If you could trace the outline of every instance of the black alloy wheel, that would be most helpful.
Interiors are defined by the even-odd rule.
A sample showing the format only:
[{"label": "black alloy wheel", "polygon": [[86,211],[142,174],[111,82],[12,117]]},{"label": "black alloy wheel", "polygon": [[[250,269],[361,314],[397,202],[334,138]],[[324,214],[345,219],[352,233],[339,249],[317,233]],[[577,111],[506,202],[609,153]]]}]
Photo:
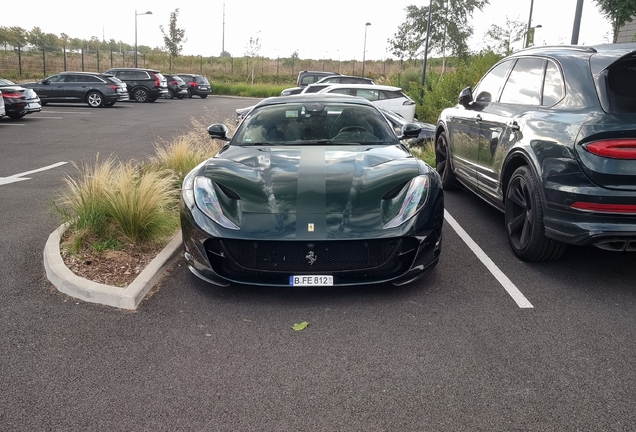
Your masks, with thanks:
[{"label": "black alloy wheel", "polygon": [[192,98],[192,94],[189,88],[187,91],[187,95],[185,95],[189,98]]},{"label": "black alloy wheel", "polygon": [[134,90],[133,97],[136,102],[148,102],[149,98],[149,94],[147,90],[143,88],[138,88]]},{"label": "black alloy wheel", "polygon": [[457,188],[457,181],[455,176],[451,169],[449,157],[448,143],[445,132],[441,132],[437,139],[435,149],[436,165],[436,169],[442,180],[442,186],[444,190],[453,190]]},{"label": "black alloy wheel", "polygon": [[546,237],[543,221],[543,211],[539,187],[536,177],[528,166],[520,166],[512,175],[507,187],[505,205],[505,225],[509,243],[516,256],[525,261],[551,261],[560,258],[566,250],[566,244]]},{"label": "black alloy wheel", "polygon": [[98,92],[93,91],[88,93],[86,97],[86,101],[89,106],[93,108],[99,108],[105,105],[104,104],[103,96]]}]

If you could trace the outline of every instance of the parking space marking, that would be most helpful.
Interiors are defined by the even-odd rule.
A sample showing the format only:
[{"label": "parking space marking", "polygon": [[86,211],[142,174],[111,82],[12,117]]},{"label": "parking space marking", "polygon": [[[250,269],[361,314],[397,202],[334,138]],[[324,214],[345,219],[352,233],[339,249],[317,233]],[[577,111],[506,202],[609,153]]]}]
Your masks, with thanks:
[{"label": "parking space marking", "polygon": [[39,116],[35,116],[32,118],[45,119],[63,119],[63,117],[57,117],[45,116],[41,116],[37,115]]},{"label": "parking space marking", "polygon": [[47,109],[46,112],[49,113],[49,112],[53,114],[79,114],[84,115],[88,114],[91,115],[94,113],[90,112],[85,112],[67,111],[59,111],[51,110]]},{"label": "parking space marking", "polygon": [[444,210],[445,219],[460,237],[503,287],[517,304],[521,308],[533,308],[533,306],[513,283],[472,239],[453,217],[449,214],[447,210]]},{"label": "parking space marking", "polygon": [[28,180],[31,178],[25,178],[24,176],[55,168],[64,165],[69,162],[59,162],[54,164],[33,170],[17,174],[7,177],[0,177],[0,185],[3,185],[21,181]]},{"label": "parking space marking", "polygon": [[6,123],[0,123],[3,126],[25,126],[25,124]]}]

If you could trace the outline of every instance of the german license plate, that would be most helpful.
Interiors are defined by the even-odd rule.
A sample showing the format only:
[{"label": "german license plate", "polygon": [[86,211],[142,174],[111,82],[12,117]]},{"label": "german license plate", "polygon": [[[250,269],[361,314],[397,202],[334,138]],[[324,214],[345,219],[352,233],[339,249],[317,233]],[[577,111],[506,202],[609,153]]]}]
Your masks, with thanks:
[{"label": "german license plate", "polygon": [[290,286],[333,286],[333,276],[319,275],[303,275],[301,276],[290,276]]},{"label": "german license plate", "polygon": [[208,90],[208,88],[206,87],[202,87],[199,89],[204,90]]}]

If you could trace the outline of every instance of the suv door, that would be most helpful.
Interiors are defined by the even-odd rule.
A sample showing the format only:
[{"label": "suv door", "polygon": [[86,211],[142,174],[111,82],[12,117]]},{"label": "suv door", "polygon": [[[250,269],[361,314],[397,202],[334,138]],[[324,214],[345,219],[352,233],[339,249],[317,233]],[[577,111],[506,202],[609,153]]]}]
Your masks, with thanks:
[{"label": "suv door", "polygon": [[475,96],[474,100],[465,106],[459,104],[450,110],[447,126],[449,135],[447,139],[454,173],[464,182],[475,189],[479,187],[475,168],[479,161],[480,123],[483,119],[482,114],[483,109],[490,104],[493,100],[497,101],[514,60],[509,60],[494,66],[480,81],[473,92]]},{"label": "suv door", "polygon": [[503,204],[503,193],[500,182],[502,166],[506,156],[511,148],[522,138],[526,117],[534,113],[541,104],[541,99],[546,62],[544,58],[528,57],[517,60],[503,88],[499,101],[494,101],[482,104],[478,152],[478,163],[476,167],[476,174],[480,191],[490,200],[498,204]]}]

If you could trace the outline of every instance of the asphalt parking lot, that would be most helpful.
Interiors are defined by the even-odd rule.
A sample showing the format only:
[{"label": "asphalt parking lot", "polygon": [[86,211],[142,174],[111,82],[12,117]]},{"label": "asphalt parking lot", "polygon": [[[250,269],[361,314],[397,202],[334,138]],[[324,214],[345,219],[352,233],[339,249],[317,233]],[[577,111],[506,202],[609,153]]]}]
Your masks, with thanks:
[{"label": "asphalt parking lot", "polygon": [[[209,122],[233,118],[234,109],[254,104],[254,99],[210,96],[206,99],[160,100],[152,104],[120,103],[111,108],[91,109],[81,105],[51,105],[19,121],[0,119],[0,351],[0,429],[10,431],[162,431],[166,430],[231,431],[424,431],[527,430],[636,431],[636,253],[613,253],[593,248],[570,248],[558,262],[534,264],[518,261],[508,247],[501,214],[466,191],[447,193],[443,249],[440,263],[430,276],[405,287],[298,288],[214,287],[193,277],[180,261],[134,313],[82,302],[58,293],[43,273],[42,252],[47,237],[59,224],[50,212],[50,201],[62,185],[64,173],[73,173],[72,164],[114,154],[123,159],[143,159],[153,152],[154,143],[184,131],[194,118]],[[290,326],[303,320],[310,323],[306,331],[294,332]]]}]

